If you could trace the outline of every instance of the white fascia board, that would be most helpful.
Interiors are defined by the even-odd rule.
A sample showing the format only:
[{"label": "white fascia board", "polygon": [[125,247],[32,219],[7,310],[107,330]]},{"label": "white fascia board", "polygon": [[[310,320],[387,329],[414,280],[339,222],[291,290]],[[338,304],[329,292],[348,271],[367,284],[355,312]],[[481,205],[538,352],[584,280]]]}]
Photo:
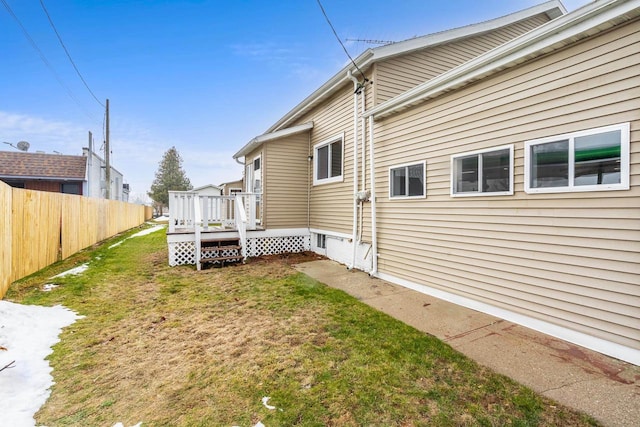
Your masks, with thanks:
[{"label": "white fascia board", "polygon": [[17,180],[27,180],[50,181],[78,182],[82,182],[86,181],[86,173],[84,177],[69,177],[47,176],[40,176],[18,175],[0,175],[0,179]]},{"label": "white fascia board", "polygon": [[575,11],[554,20],[463,64],[369,110],[363,116],[373,116],[377,119],[385,117],[465,84],[482,78],[493,73],[525,61],[541,54],[546,54],[559,47],[564,47],[567,42],[583,34],[590,34],[593,29],[631,12],[639,13],[640,0],[603,0],[590,3]]},{"label": "white fascia board", "polygon": [[405,54],[412,51],[451,42],[457,39],[464,38],[480,34],[524,20],[540,14],[545,13],[552,19],[559,17],[567,13],[565,8],[559,0],[553,0],[507,15],[497,18],[457,28],[415,38],[400,42],[379,47],[374,50],[376,60],[386,59],[391,57]]},{"label": "white fascia board", "polygon": [[234,159],[244,156],[263,143],[269,141],[274,140],[293,135],[307,131],[313,128],[313,122],[312,121],[300,125],[261,135],[254,138],[235,154],[233,156]]}]

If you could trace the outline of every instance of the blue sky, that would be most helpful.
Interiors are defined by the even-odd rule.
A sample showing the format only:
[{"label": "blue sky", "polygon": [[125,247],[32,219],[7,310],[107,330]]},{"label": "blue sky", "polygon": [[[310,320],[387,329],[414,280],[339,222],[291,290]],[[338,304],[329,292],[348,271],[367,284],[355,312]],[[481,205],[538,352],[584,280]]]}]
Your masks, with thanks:
[{"label": "blue sky", "polygon": [[[102,105],[109,97],[112,163],[130,185],[133,198],[145,198],[164,151],[175,145],[183,158],[183,166],[194,187],[241,178],[242,168],[230,157],[250,139],[260,134],[343,67],[348,60],[324,19],[316,0],[265,1],[235,0],[220,1],[196,0],[42,0],[80,73]],[[0,141],[17,142],[24,139],[31,144],[30,151],[81,155],[91,130],[97,148],[102,147],[104,109],[81,82],[50,25],[39,0],[0,0],[0,51],[3,55],[0,70]],[[397,41],[498,17],[538,4],[543,0],[383,0],[321,1],[341,39],[368,39]],[[10,7],[45,57],[47,66],[4,5]],[[371,45],[360,42],[345,42],[353,58]],[[570,12],[590,1],[586,0],[567,0],[562,2]],[[1,145],[0,150],[13,150],[8,145]]]}]

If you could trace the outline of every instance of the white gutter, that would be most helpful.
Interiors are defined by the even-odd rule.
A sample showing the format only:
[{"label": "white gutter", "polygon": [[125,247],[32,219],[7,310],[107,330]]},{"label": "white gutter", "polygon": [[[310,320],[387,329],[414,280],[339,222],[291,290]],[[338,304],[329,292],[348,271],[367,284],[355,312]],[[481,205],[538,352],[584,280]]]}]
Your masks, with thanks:
[{"label": "white gutter", "polygon": [[353,173],[353,219],[352,242],[353,247],[352,254],[352,261],[349,269],[355,268],[356,262],[357,245],[358,205],[357,193],[358,191],[358,128],[358,97],[359,81],[352,75],[351,70],[347,70],[347,76],[354,84],[354,88],[353,101],[354,105],[353,116]]},{"label": "white gutter", "polygon": [[372,257],[372,268],[370,275],[377,278],[378,272],[378,254],[377,231],[376,199],[375,184],[375,168],[374,145],[374,116],[368,116],[369,128],[369,153],[370,159],[369,163],[370,173],[370,187],[371,195],[370,193],[371,213],[371,233],[372,245],[371,249]]}]

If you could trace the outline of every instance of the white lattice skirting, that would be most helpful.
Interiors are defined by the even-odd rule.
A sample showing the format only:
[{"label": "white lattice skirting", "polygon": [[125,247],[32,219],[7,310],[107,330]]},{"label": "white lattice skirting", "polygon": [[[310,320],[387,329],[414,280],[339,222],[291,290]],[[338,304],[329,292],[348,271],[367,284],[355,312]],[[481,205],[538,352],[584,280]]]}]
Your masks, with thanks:
[{"label": "white lattice skirting", "polygon": [[309,236],[286,236],[282,237],[264,237],[248,238],[247,251],[249,257],[256,257],[264,255],[269,255],[287,253],[299,253],[309,249]]},{"label": "white lattice skirting", "polygon": [[[288,253],[297,253],[306,251],[310,249],[310,238],[306,233],[305,235],[275,236],[264,236],[248,237],[247,246],[247,257],[256,257],[264,255],[270,255]],[[185,265],[195,265],[195,242],[185,241],[187,242],[168,242],[169,266]]]},{"label": "white lattice skirting", "polygon": [[185,265],[186,264],[195,265],[195,242],[168,242],[169,266]]}]

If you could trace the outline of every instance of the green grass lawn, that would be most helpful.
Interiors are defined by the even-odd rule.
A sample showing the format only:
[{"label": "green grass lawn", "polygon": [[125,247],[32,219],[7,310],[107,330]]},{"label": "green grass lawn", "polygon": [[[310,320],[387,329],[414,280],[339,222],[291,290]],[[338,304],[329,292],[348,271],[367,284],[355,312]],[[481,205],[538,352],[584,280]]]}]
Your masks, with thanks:
[{"label": "green grass lawn", "polygon": [[[126,235],[81,253],[12,285],[5,299],[26,304],[62,304],[87,317],[66,328],[50,359],[55,383],[51,397],[35,418],[46,426],[111,426],[119,421],[128,426],[140,422],[145,426],[253,426],[259,421],[268,426],[442,426],[479,425],[484,426],[591,425],[595,422],[471,361],[442,342],[373,309],[341,291],[332,289],[294,270],[290,265],[313,257],[296,255],[251,260],[245,265],[196,271],[193,266],[168,267],[165,235],[162,231],[128,240],[111,250],[107,247]],[[90,268],[80,275],[54,279],[60,286],[49,293],[41,290],[51,276],[87,261]],[[268,409],[261,400],[266,396],[276,409]]]}]

